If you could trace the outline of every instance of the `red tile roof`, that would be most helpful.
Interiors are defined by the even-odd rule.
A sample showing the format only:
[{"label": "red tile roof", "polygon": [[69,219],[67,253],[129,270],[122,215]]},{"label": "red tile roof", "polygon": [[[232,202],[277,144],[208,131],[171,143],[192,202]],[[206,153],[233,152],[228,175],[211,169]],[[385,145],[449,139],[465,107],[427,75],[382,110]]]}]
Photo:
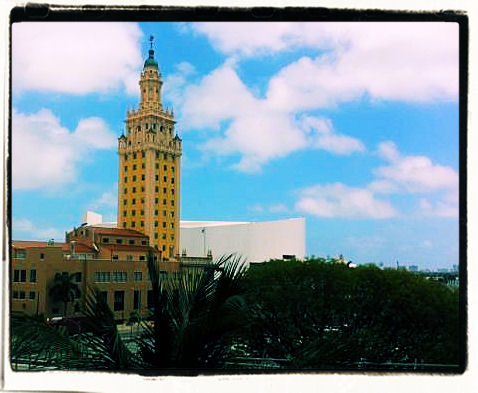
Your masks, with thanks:
[{"label": "red tile roof", "polygon": [[[75,241],[75,244],[74,249],[75,253],[94,253],[95,251],[93,248],[85,244]],[[65,251],[69,251],[71,250],[71,246],[70,243],[65,243],[62,248]]]},{"label": "red tile roof", "polygon": [[90,226],[86,228],[93,230],[93,231],[97,233],[99,233],[105,235],[123,236],[128,237],[143,237],[147,238],[147,235],[144,234],[138,231],[130,229],[116,228],[110,228],[100,227]]},{"label": "red tile roof", "polygon": [[62,247],[67,243],[58,243],[56,242],[51,245],[50,246],[48,242],[34,241],[13,240],[12,243],[12,248],[20,249],[29,248],[33,248],[37,247],[41,248],[46,247]]}]

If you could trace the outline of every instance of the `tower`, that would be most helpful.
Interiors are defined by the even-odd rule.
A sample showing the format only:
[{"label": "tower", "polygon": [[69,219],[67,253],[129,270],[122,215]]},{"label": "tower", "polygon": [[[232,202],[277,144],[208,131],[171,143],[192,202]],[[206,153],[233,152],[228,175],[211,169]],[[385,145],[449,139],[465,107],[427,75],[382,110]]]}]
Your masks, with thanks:
[{"label": "tower", "polygon": [[125,122],[125,134],[118,139],[119,171],[118,190],[118,227],[137,230],[149,236],[150,244],[158,248],[163,258],[172,260],[179,252],[179,215],[180,160],[182,152],[182,140],[174,133],[175,122],[172,110],[164,110],[161,99],[162,78],[158,65],[155,59],[151,36],[151,47],[140,76],[139,84],[141,96],[139,106],[136,110],[128,110]]}]

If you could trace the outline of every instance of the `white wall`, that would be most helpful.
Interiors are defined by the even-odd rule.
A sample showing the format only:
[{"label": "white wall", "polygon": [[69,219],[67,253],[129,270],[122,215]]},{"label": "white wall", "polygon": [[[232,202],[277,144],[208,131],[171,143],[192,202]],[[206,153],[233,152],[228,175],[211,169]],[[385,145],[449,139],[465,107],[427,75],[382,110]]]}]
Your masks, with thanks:
[{"label": "white wall", "polygon": [[236,253],[251,262],[260,262],[275,258],[280,258],[284,255],[294,255],[301,260],[305,255],[305,218],[294,218],[290,219],[265,222],[193,222],[183,221],[180,226],[180,251],[186,249],[188,256],[204,256],[208,249],[212,251],[214,259],[232,253]]}]

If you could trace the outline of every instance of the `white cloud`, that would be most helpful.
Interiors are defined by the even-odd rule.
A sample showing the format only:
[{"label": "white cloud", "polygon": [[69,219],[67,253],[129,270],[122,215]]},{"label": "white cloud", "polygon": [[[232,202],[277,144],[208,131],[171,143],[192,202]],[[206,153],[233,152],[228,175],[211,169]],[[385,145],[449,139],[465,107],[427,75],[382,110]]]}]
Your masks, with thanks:
[{"label": "white cloud", "polygon": [[29,220],[25,218],[14,218],[12,222],[12,229],[14,238],[18,238],[35,240],[46,241],[52,238],[56,240],[63,240],[63,233],[57,229],[52,227],[38,226],[34,224]]},{"label": "white cloud", "polygon": [[203,150],[221,156],[239,153],[242,159],[232,167],[245,172],[258,172],[264,164],[273,159],[286,156],[292,152],[307,148],[321,149],[336,154],[349,154],[356,151],[364,150],[363,144],[357,139],[334,132],[330,120],[308,116],[297,119],[294,114],[286,111],[278,111],[271,107],[267,100],[258,98],[246,87],[230,64],[226,63],[205,77],[196,85],[189,85],[181,95],[182,117],[181,123],[185,129],[202,128],[218,131],[225,127],[224,133],[213,137],[199,147]]},{"label": "white cloud", "polygon": [[90,152],[96,149],[113,149],[116,145],[116,137],[109,129],[102,119],[94,117],[80,120],[76,129],[72,132],[60,124],[60,120],[49,109],[42,109],[35,114],[24,114],[13,110],[12,121],[12,185],[14,189],[31,189],[48,188],[52,186],[58,186],[75,180],[78,172],[77,166],[86,156]]},{"label": "white cloud", "polygon": [[451,201],[446,197],[445,197],[436,201],[431,201],[426,198],[420,198],[420,214],[427,216],[432,216],[453,218],[457,218],[459,215],[459,208],[457,202]]},{"label": "white cloud", "polygon": [[370,189],[362,188],[350,187],[341,183],[332,183],[334,184],[317,185],[303,189],[300,194],[300,197],[295,206],[296,210],[320,217],[333,218],[331,217],[350,218],[365,218],[382,219],[397,216],[398,214],[388,201],[377,199]]},{"label": "white cloud", "polygon": [[258,203],[247,207],[249,208],[247,209],[252,212],[261,214],[266,212],[269,213],[289,213],[290,211],[288,207],[284,204],[283,203],[263,204]]},{"label": "white cloud", "polygon": [[434,99],[456,99],[458,90],[458,23],[420,23],[416,22],[398,23],[362,23],[319,23],[283,23],[200,23],[192,26],[195,31],[206,35],[217,49],[228,55],[236,58],[263,55],[305,47],[325,51],[325,55],[321,54],[314,58],[305,57],[284,68],[271,81],[267,95],[277,108],[284,108],[291,105],[296,108],[304,108],[329,105],[342,101],[354,100],[365,93],[376,99],[423,101]]},{"label": "white cloud", "polygon": [[[374,172],[381,179],[379,184],[384,185],[388,184],[390,188],[399,189],[410,192],[427,192],[439,190],[458,190],[458,173],[451,167],[434,164],[427,156],[401,155],[393,142],[388,141],[380,144],[378,150],[379,155],[390,163],[390,165],[376,168]],[[377,186],[374,190],[378,191]]]},{"label": "white cloud", "polygon": [[124,86],[128,94],[139,94],[137,79],[141,64],[140,40],[143,35],[137,23],[64,22],[49,22],[35,23],[13,23],[12,46],[12,84],[14,93],[26,90],[38,90],[74,94],[81,94],[112,91]]}]

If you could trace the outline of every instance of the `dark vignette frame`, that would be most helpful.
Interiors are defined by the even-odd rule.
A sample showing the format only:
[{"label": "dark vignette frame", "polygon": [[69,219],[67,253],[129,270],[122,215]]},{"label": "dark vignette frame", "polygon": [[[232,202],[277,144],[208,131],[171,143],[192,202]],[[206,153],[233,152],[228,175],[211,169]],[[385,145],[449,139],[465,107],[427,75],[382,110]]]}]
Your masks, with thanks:
[{"label": "dark vignette frame", "polygon": [[[166,21],[170,22],[229,21],[267,21],[271,22],[288,21],[318,22],[322,21],[347,22],[453,22],[459,24],[459,281],[459,311],[460,325],[459,338],[460,362],[458,370],[439,370],[442,374],[461,374],[466,371],[468,359],[468,335],[467,294],[468,284],[467,261],[467,155],[469,40],[469,20],[465,11],[451,10],[416,12],[395,10],[357,9],[308,8],[294,7],[277,8],[267,7],[243,8],[208,7],[128,6],[79,6],[36,4],[29,3],[23,7],[16,7],[11,10],[9,24],[9,61],[10,77],[8,86],[9,96],[8,136],[7,153],[5,161],[6,173],[6,184],[4,184],[4,193],[6,200],[6,213],[4,217],[4,226],[7,230],[2,240],[3,250],[3,259],[7,260],[6,250],[8,245],[8,261],[11,260],[12,211],[11,207],[12,185],[11,181],[12,169],[12,120],[11,116],[12,102],[11,94],[12,86],[11,74],[12,64],[12,24],[20,22],[62,22],[87,21],[108,22],[155,22]],[[335,369],[325,371],[319,370],[231,370],[167,370],[163,372],[131,371],[130,374],[191,376],[200,375],[260,374],[321,373],[340,372],[344,374],[364,373],[362,371]],[[410,370],[385,371],[380,369],[369,369],[367,373],[389,374],[394,373],[408,374]],[[435,374],[439,373],[415,369],[414,373],[427,374]],[[9,263],[8,279],[11,275],[11,264]],[[11,307],[11,297],[9,303]]]}]

